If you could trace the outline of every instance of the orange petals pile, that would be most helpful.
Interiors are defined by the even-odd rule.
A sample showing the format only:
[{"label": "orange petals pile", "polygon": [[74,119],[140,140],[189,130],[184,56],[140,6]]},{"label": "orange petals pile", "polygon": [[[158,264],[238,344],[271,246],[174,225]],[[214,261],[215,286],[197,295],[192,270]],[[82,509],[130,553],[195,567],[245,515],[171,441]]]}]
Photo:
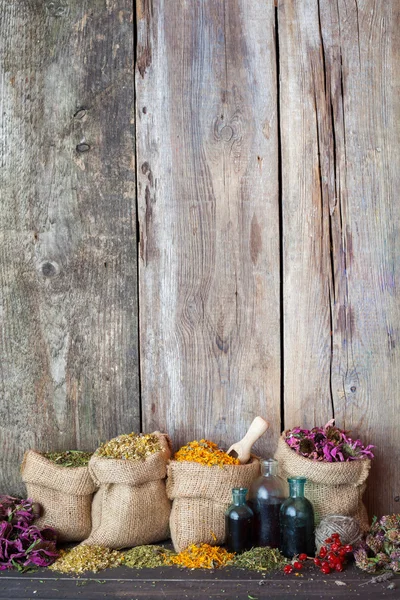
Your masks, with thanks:
[{"label": "orange petals pile", "polygon": [[175,555],[170,556],[165,559],[167,565],[175,565],[185,567],[191,569],[211,569],[223,567],[233,559],[234,555],[223,548],[216,546],[212,546],[205,543],[198,545],[192,544],[185,550]]},{"label": "orange petals pile", "polygon": [[202,439],[199,441],[192,441],[181,448],[174,456],[174,460],[179,461],[183,461],[196,462],[205,465],[211,466],[218,465],[239,465],[240,461],[236,458],[234,458],[222,450],[214,443],[208,440]]}]

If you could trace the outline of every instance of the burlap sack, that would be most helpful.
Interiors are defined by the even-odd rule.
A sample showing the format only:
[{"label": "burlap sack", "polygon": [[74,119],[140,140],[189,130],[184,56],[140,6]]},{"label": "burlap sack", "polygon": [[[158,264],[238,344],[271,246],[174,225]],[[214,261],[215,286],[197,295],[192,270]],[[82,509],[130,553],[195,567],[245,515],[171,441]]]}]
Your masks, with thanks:
[{"label": "burlap sack", "polygon": [[288,477],[299,476],[304,476],[307,480],[305,487],[305,495],[313,504],[315,516],[315,522],[317,526],[322,518],[329,515],[336,515],[351,516],[359,522],[362,531],[368,530],[369,524],[367,512],[362,500],[371,464],[370,459],[364,459],[345,462],[327,462],[317,461],[301,456],[289,447],[285,440],[285,433],[283,433],[279,440],[275,458],[279,464],[278,470],[280,475],[286,483]]},{"label": "burlap sack", "polygon": [[168,436],[159,432],[154,432],[158,437],[163,451],[151,455],[141,461],[124,460],[99,457],[94,454],[89,463],[89,471],[99,488],[94,497],[92,508],[92,530],[85,544],[103,546],[116,549],[135,546],[164,540],[169,537],[169,520],[171,505],[166,493],[165,482],[167,463],[171,454],[171,448]]},{"label": "burlap sack", "polygon": [[186,462],[171,461],[168,466],[167,492],[168,496],[173,502],[170,520],[170,526],[171,536],[175,551],[180,552],[191,544],[207,543],[212,544],[223,544],[226,536],[225,525],[225,511],[232,502],[232,487],[249,487],[252,482],[259,474],[259,461],[253,457],[251,462],[245,465],[208,466],[193,462]]},{"label": "burlap sack", "polygon": [[91,509],[93,494],[96,488],[90,476],[88,467],[63,467],[55,464],[36,451],[30,450],[25,453],[21,469],[22,478],[26,486],[28,496],[41,505],[42,509],[41,517],[35,523],[39,528],[47,525],[55,528],[58,533],[58,540],[63,542],[82,541],[88,536],[91,530]]}]

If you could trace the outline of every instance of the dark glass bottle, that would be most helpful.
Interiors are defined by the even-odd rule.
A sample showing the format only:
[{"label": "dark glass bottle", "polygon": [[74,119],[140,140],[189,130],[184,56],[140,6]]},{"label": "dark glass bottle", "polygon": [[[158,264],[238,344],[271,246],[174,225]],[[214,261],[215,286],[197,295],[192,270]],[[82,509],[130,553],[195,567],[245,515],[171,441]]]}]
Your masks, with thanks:
[{"label": "dark glass bottle", "polygon": [[253,522],[254,518],[253,512],[250,507],[246,504],[246,497],[248,490],[245,488],[232,488],[233,504],[229,506],[225,514],[226,530],[226,545],[229,551],[239,553],[251,549],[252,543]]},{"label": "dark glass bottle", "polygon": [[248,503],[254,513],[254,528],[253,541],[255,546],[268,546],[274,548],[280,547],[280,508],[285,499],[286,495],[284,487],[284,483],[277,475],[278,462],[273,459],[269,459],[261,461],[261,476],[254,481],[250,486]]},{"label": "dark glass bottle", "polygon": [[299,553],[305,553],[309,556],[314,556],[315,550],[314,523],[314,513],[312,505],[310,501],[304,497],[304,488],[307,478],[301,477],[288,478],[290,497],[285,500],[281,507],[280,515],[281,537],[281,552],[285,557],[290,558]]}]

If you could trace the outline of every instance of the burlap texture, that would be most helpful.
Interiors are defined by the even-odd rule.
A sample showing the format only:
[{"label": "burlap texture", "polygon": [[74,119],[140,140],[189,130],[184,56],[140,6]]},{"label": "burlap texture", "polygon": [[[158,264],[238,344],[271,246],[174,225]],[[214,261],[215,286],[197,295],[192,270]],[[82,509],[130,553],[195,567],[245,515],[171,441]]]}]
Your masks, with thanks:
[{"label": "burlap texture", "polygon": [[171,461],[168,466],[167,492],[168,496],[173,502],[170,520],[171,536],[175,551],[180,552],[191,544],[207,543],[216,545],[224,543],[226,535],[225,526],[225,511],[232,501],[232,487],[249,487],[252,482],[259,474],[259,462],[254,456],[251,462],[245,465],[207,466],[192,462],[183,462]]},{"label": "burlap texture", "polygon": [[305,495],[313,504],[315,516],[315,522],[317,526],[322,518],[329,515],[340,515],[354,517],[359,523],[363,532],[369,529],[369,522],[367,512],[362,500],[371,464],[370,459],[364,459],[345,462],[329,462],[317,461],[301,456],[289,447],[285,440],[285,433],[280,437],[275,457],[279,465],[279,473],[286,483],[287,477],[300,476],[306,477]]},{"label": "burlap texture", "polygon": [[167,497],[165,483],[167,464],[171,454],[171,445],[168,436],[159,432],[154,432],[158,437],[163,451],[151,455],[142,461],[135,461],[103,458],[94,454],[89,463],[89,471],[99,488],[94,497],[92,508],[92,530],[85,544],[103,546],[116,549],[135,546],[165,540],[169,535],[169,520],[171,504]]},{"label": "burlap texture", "polygon": [[91,507],[93,495],[96,488],[89,473],[88,467],[81,467],[71,468],[59,466],[55,464],[36,451],[30,450],[25,453],[21,469],[22,478],[26,486],[28,496],[41,505],[42,509],[42,516],[34,522],[39,528],[47,525],[55,528],[59,536],[59,542],[82,541],[88,536],[91,530]]}]

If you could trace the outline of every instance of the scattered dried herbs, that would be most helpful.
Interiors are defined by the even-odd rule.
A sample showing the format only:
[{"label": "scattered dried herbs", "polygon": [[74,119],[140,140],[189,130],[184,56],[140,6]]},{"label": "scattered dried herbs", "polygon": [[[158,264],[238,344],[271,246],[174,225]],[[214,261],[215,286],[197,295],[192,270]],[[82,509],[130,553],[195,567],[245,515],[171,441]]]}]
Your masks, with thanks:
[{"label": "scattered dried herbs", "polygon": [[400,572],[400,514],[385,515],[379,520],[374,517],[371,527],[365,539],[354,553],[356,564],[359,568],[369,573],[375,573],[383,570],[390,571],[397,573]]},{"label": "scattered dried herbs", "polygon": [[124,557],[121,552],[100,546],[91,546],[82,544],[69,550],[60,550],[60,557],[50,568],[51,570],[63,573],[68,573],[81,574],[87,571],[96,572],[109,568],[120,566],[124,561]]},{"label": "scattered dried herbs", "polygon": [[287,432],[286,437],[286,442],[294,451],[303,456],[317,461],[336,462],[343,462],[368,458],[374,458],[372,451],[373,445],[364,446],[360,440],[353,441],[348,435],[349,432],[340,429],[334,425],[334,419],[331,419],[323,428],[315,427],[310,430],[296,427]]},{"label": "scattered dried herbs", "polygon": [[228,454],[218,447],[218,445],[208,440],[202,439],[199,441],[192,441],[181,448],[174,456],[174,460],[179,461],[184,461],[195,462],[210,466],[231,464],[239,466],[240,462],[238,459],[228,455]]},{"label": "scattered dried herbs", "polygon": [[210,569],[219,568],[227,565],[233,558],[234,554],[218,546],[212,546],[206,543],[198,545],[192,544],[185,550],[178,554],[174,554],[166,558],[166,565],[175,565],[192,569]]},{"label": "scattered dried herbs", "polygon": [[49,566],[59,555],[56,546],[56,539],[57,535],[54,529],[48,527],[41,529],[32,524],[34,520],[38,515],[38,506],[31,500],[24,500],[0,494],[0,570],[15,568],[23,572],[32,568]]},{"label": "scattered dried herbs", "polygon": [[288,563],[287,559],[280,553],[278,549],[274,549],[269,547],[255,547],[248,551],[234,556],[230,564],[235,567],[260,572],[266,572],[280,569],[281,568]]},{"label": "scattered dried herbs", "polygon": [[59,466],[68,467],[83,467],[87,466],[92,455],[92,453],[75,450],[67,450],[69,451],[57,452],[53,452],[43,453],[44,457]]},{"label": "scattered dried herbs", "polygon": [[96,455],[101,457],[131,460],[142,460],[153,453],[160,452],[162,449],[158,437],[153,434],[139,434],[132,433],[128,434],[123,434],[105,443],[96,451]]},{"label": "scattered dried herbs", "polygon": [[124,552],[124,565],[130,567],[139,569],[142,568],[154,568],[166,565],[166,559],[168,559],[175,554],[174,552],[161,546],[153,545],[145,545],[136,547]]}]

